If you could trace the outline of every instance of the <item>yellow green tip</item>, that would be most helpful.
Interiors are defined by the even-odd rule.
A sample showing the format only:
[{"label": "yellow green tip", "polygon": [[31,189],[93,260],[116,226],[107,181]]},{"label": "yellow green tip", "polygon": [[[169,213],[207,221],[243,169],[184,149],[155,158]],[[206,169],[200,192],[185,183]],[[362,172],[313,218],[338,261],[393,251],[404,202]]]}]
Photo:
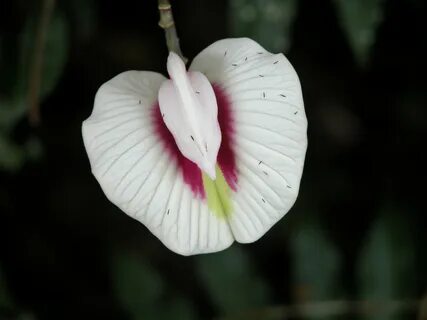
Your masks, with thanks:
[{"label": "yellow green tip", "polygon": [[204,188],[209,209],[219,218],[226,218],[230,216],[232,211],[232,204],[230,199],[232,191],[229,186],[222,173],[221,169],[216,164],[216,179],[212,180],[209,176],[204,173],[202,174]]}]

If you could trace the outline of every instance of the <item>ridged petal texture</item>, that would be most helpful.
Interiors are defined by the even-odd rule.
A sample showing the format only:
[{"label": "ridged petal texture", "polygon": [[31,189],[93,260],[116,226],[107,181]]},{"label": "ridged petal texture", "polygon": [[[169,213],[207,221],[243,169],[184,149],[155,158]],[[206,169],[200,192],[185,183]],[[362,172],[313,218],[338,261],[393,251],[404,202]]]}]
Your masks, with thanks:
[{"label": "ridged petal texture", "polygon": [[[218,118],[225,118],[227,128],[220,122],[223,138],[223,144],[218,155],[217,180],[211,181],[207,176],[200,174],[201,191],[188,183],[189,179],[183,169],[192,166],[173,159],[165,146],[165,138],[159,135],[159,123],[156,119],[158,93],[161,85],[166,78],[157,73],[141,71],[124,72],[102,85],[97,94],[92,114],[83,124],[83,137],[93,173],[109,200],[130,216],[140,221],[171,250],[183,255],[213,252],[226,249],[234,240],[245,243],[257,240],[288,212],[295,201],[298,193],[307,143],[306,131],[307,124],[299,80],[293,68],[283,54],[271,54],[249,38],[219,40],[202,51],[191,64],[190,70],[202,72],[221,95],[227,99],[218,98]],[[235,180],[230,179],[231,174],[225,170],[231,163],[235,170]],[[226,116],[220,114],[225,103],[231,114]],[[223,213],[218,213],[215,206],[222,207]],[[223,131],[229,131],[229,139]]]}]

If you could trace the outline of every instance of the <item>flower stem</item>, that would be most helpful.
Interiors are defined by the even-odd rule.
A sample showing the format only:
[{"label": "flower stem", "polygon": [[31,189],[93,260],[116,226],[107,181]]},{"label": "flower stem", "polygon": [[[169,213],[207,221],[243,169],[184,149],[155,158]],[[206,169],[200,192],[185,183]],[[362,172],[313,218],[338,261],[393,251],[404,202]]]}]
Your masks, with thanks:
[{"label": "flower stem", "polygon": [[180,56],[182,60],[186,63],[187,59],[184,57],[180,48],[179,41],[177,34],[173,17],[172,8],[169,0],[158,0],[158,6],[160,17],[159,26],[165,30],[166,43],[168,48],[169,52],[173,51]]}]

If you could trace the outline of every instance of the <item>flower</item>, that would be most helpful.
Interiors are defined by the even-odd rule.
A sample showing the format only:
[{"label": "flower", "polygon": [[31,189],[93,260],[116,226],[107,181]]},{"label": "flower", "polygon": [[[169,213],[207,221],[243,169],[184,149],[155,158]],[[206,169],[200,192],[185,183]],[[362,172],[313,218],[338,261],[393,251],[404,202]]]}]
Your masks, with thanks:
[{"label": "flower", "polygon": [[243,243],[256,241],[287,213],[297,198],[307,145],[307,124],[299,79],[292,66],[283,54],[271,54],[254,41],[246,38],[217,40],[194,58],[188,72],[178,55],[170,53],[167,64],[170,80],[158,73],[143,71],[129,71],[121,73],[101,86],[96,95],[93,111],[90,117],[83,122],[82,132],[92,171],[109,200],[130,216],[140,221],[170,249],[182,255],[187,255],[219,251],[231,245],[234,240]]}]

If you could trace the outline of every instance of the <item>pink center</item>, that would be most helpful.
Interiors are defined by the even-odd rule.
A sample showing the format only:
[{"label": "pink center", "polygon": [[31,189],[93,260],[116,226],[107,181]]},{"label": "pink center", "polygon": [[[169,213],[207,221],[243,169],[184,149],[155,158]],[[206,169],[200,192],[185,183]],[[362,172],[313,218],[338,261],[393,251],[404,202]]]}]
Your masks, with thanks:
[{"label": "pink center", "polygon": [[[222,135],[221,145],[218,153],[217,162],[223,174],[225,179],[232,190],[237,191],[237,175],[235,158],[235,154],[233,148],[234,124],[231,104],[228,97],[224,91],[219,85],[212,84],[215,93],[218,107],[218,119]],[[205,193],[202,178],[202,173],[196,164],[184,157],[179,150],[172,135],[167,128],[163,120],[159,105],[157,101],[153,109],[153,114],[156,133],[159,137],[170,156],[177,165],[183,176],[184,181],[191,189],[195,195],[205,199]]]}]

